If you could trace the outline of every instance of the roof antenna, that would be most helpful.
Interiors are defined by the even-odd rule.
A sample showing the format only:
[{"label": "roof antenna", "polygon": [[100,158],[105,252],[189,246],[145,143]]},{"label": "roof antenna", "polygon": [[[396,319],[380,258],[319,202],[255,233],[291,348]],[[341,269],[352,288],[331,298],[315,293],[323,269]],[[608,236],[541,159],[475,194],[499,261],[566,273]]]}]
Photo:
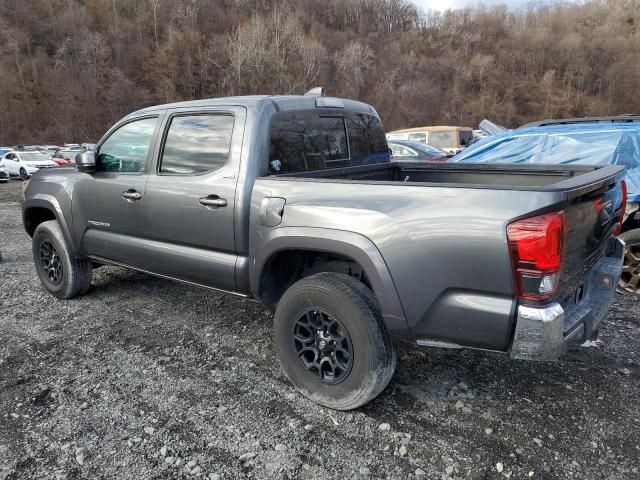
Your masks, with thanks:
[{"label": "roof antenna", "polygon": [[325,95],[324,88],[322,87],[314,87],[305,93],[304,96],[317,96],[324,97]]}]

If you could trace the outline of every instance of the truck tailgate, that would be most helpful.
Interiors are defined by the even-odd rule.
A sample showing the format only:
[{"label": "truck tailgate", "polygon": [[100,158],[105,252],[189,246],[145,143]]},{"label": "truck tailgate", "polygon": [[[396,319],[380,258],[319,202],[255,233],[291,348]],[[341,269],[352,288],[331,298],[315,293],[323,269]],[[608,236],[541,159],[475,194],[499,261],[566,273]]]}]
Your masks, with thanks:
[{"label": "truck tailgate", "polygon": [[[580,301],[585,292],[585,283],[588,278],[588,274],[604,254],[609,240],[620,221],[625,198],[623,191],[621,174],[612,170],[605,178],[601,178],[586,186],[577,188],[569,193],[569,199],[564,210],[566,222],[566,242],[564,259],[560,281],[557,294],[557,300],[563,305],[567,306]],[[594,171],[588,176],[595,178],[597,173],[604,173],[600,171]]]}]

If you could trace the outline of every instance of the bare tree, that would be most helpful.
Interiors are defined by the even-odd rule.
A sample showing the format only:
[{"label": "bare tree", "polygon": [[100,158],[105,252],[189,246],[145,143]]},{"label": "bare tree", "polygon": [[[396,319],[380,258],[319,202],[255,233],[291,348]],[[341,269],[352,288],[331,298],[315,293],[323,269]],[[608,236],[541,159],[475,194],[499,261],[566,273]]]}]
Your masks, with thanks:
[{"label": "bare tree", "polygon": [[335,54],[335,62],[338,75],[342,82],[342,92],[347,96],[355,98],[359,98],[360,91],[365,82],[365,71],[372,65],[374,58],[374,51],[367,45],[363,45],[357,40],[350,43],[341,50]]},{"label": "bare tree", "polygon": [[332,94],[362,99],[375,105],[388,129],[446,122],[474,125],[486,115],[510,127],[553,114],[577,116],[640,111],[640,61],[640,2],[636,0],[585,0],[581,2],[534,2],[519,10],[489,7],[473,7],[447,12],[421,12],[408,0],[6,0],[0,2],[0,67],[4,75],[0,87],[0,140],[5,143],[72,141],[72,136],[97,135],[123,114],[141,106],[204,96],[261,93],[302,93],[311,86],[322,85]]}]

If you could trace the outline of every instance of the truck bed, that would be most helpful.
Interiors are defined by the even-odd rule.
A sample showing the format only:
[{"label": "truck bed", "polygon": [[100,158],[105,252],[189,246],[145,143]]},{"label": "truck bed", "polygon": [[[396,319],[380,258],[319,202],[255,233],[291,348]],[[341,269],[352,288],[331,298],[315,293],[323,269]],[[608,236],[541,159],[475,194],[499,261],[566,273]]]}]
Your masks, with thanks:
[{"label": "truck bed", "polygon": [[[512,337],[516,305],[513,275],[506,229],[511,222],[538,214],[563,211],[566,218],[567,241],[559,288],[554,299],[566,309],[573,307],[582,297],[584,275],[602,256],[618,218],[621,199],[620,186],[623,170],[620,166],[533,165],[441,164],[393,163],[259,177],[254,184],[252,202],[257,214],[266,196],[285,199],[279,233],[296,236],[296,228],[328,229],[335,238],[340,231],[352,231],[373,242],[388,267],[400,297],[409,328],[418,343],[433,345],[463,345],[505,352]],[[256,214],[253,242],[256,256],[269,233],[260,226]]]},{"label": "truck bed", "polygon": [[392,184],[402,183],[432,185],[447,187],[518,189],[550,191],[568,190],[608,177],[616,172],[616,167],[602,167],[586,165],[529,165],[507,164],[466,164],[462,166],[458,164],[418,164],[410,162],[392,162],[373,165],[368,165],[294,173],[279,175],[275,178],[290,178],[338,181],[339,180],[361,182],[382,182]]}]

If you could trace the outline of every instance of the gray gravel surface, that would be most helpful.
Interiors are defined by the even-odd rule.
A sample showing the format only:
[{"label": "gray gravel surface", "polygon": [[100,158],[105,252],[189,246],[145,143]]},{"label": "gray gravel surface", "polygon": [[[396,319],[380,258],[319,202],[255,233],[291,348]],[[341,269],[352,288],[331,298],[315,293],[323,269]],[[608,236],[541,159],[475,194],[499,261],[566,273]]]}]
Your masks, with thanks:
[{"label": "gray gravel surface", "polygon": [[193,478],[229,479],[422,478],[526,478],[627,479],[640,478],[640,347],[640,306],[635,298],[619,296],[601,332],[602,347],[582,348],[555,363],[514,362],[499,354],[467,351],[426,350],[402,351],[396,373],[388,389],[375,401],[356,412],[334,412],[309,402],[291,387],[278,364],[271,338],[272,312],[259,304],[190,287],[118,268],[104,267],[94,272],[92,289],[84,297],[62,302],[44,292],[33,269],[29,239],[21,227],[18,181],[0,187],[0,249],[5,259],[0,264],[0,479]]}]

